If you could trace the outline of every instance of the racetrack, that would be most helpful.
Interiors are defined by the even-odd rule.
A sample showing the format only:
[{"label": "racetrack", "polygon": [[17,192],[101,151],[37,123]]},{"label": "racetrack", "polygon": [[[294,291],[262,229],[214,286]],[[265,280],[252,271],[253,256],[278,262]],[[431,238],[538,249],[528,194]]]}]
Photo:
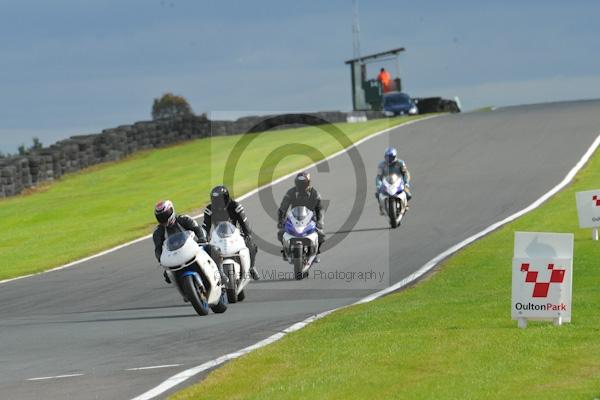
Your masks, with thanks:
[{"label": "racetrack", "polygon": [[[356,225],[341,243],[327,250],[317,268],[325,272],[370,271],[385,273],[384,282],[320,278],[299,282],[266,280],[252,285],[245,302],[231,306],[225,314],[198,318],[191,307],[182,303],[175,290],[164,283],[153,256],[151,242],[147,240],[71,268],[0,285],[0,394],[7,399],[49,398],[128,398],[139,394],[179,371],[247,346],[315,313],[353,302],[377,289],[401,279],[450,246],[526,206],[559,182],[592,143],[600,130],[600,100],[505,108],[490,112],[445,116],[398,128],[363,143],[358,148],[365,165],[368,189],[365,207]],[[399,230],[390,231],[384,218],[379,217],[372,192],[375,169],[384,148],[391,144],[398,147],[413,174],[415,199],[405,222]],[[315,185],[331,203],[325,218],[327,230],[335,233],[347,218],[355,198],[354,171],[349,157],[341,156],[328,161],[329,173],[313,173]],[[264,239],[274,241],[274,224],[256,195],[243,201],[255,230]],[[257,263],[263,276],[291,270],[278,257],[260,252]],[[291,183],[290,179],[274,187],[275,198],[279,199]],[[30,381],[26,379],[83,373],[79,376]],[[127,369],[160,365],[178,365],[164,368],[128,371]]]}]

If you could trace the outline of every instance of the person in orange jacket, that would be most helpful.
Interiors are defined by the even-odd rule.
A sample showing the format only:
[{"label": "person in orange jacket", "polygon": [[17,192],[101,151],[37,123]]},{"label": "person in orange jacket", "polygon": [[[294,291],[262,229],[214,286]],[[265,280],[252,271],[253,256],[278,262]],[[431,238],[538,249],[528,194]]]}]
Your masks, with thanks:
[{"label": "person in orange jacket", "polygon": [[391,78],[388,72],[383,68],[381,68],[380,72],[377,77],[377,80],[381,83],[383,90],[384,93],[389,91],[390,90],[390,86]]}]

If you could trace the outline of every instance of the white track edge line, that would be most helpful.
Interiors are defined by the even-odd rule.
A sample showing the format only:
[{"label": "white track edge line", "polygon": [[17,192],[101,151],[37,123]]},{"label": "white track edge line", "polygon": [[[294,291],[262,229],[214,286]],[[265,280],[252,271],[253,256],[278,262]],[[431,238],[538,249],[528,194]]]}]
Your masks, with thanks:
[{"label": "white track edge line", "polygon": [[79,374],[70,374],[53,376],[41,377],[36,378],[32,378],[26,379],[29,381],[37,381],[44,380],[57,379],[82,376],[85,374],[81,373],[77,373]]},{"label": "white track edge line", "polygon": [[[240,196],[237,200],[243,200],[270,186],[274,185],[304,170],[315,167],[321,163],[328,161],[344,153],[349,149],[357,146],[375,137],[388,132],[394,129],[410,125],[419,122],[442,116],[447,114],[438,114],[408,121],[380,131],[375,132],[355,142],[350,146],[339,151],[323,159],[304,167],[298,169],[271,182],[254,189]],[[0,280],[0,284],[6,283],[44,274],[69,268],[116,251],[152,237],[150,234],[116,246],[93,255],[44,271],[3,280]],[[199,219],[203,217],[203,214],[192,216],[193,219]]]},{"label": "white track edge line", "polygon": [[181,372],[171,377],[152,389],[131,400],[150,400],[162,394],[190,378],[200,373],[213,368],[225,362],[239,357],[254,350],[264,347],[279,340],[289,333],[300,330],[309,324],[339,310],[355,305],[369,302],[404,287],[434,268],[439,262],[478,239],[504,225],[537,208],[555,194],[569,184],[577,173],[588,161],[600,144],[600,133],[580,160],[569,172],[562,181],[527,207],[494,224],[444,251],[413,273],[395,284],[387,288],[370,295],[352,304],[339,307],[314,315],[252,345],[235,352],[228,354]]},{"label": "white track edge line", "polygon": [[143,367],[138,367],[126,369],[126,371],[138,371],[149,370],[165,368],[170,368],[182,366],[184,364],[168,364],[164,365],[159,365]]}]

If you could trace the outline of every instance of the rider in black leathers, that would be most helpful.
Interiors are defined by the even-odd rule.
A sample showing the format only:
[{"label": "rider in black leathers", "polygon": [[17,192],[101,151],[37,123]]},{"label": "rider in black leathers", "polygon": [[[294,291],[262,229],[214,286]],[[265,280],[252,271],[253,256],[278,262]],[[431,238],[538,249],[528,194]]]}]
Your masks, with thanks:
[{"label": "rider in black leathers", "polygon": [[[221,277],[222,283],[226,283],[227,278],[223,272],[222,265],[222,258],[220,249],[207,243],[207,239],[205,234],[196,221],[186,215],[176,215],[173,203],[169,200],[157,202],[155,209],[155,217],[159,223],[156,227],[153,233],[153,238],[155,249],[155,255],[158,261],[160,262],[164,242],[169,235],[188,230],[193,232],[196,236],[197,241],[211,257],[218,267]],[[172,283],[165,271],[164,276],[167,283]]]},{"label": "rider in black leathers", "polygon": [[[300,172],[295,179],[295,186],[287,191],[278,210],[278,239],[281,243],[283,239],[283,226],[287,213],[289,209],[298,206],[304,206],[311,210],[314,214],[314,218],[317,226],[318,240],[319,243],[318,254],[320,254],[322,246],[325,240],[323,213],[320,194],[311,184],[311,178],[309,172]],[[320,261],[317,256],[316,262]],[[285,253],[282,253],[285,260]]]},{"label": "rider in black leathers", "polygon": [[252,239],[252,232],[247,217],[241,204],[230,197],[229,191],[226,187],[221,185],[212,189],[211,194],[211,203],[205,208],[204,213],[203,229],[207,232],[207,236],[210,238],[211,229],[220,222],[227,221],[231,223],[239,228],[250,253],[251,263],[250,274],[254,280],[258,280],[259,276],[255,268],[255,261],[258,248]]}]

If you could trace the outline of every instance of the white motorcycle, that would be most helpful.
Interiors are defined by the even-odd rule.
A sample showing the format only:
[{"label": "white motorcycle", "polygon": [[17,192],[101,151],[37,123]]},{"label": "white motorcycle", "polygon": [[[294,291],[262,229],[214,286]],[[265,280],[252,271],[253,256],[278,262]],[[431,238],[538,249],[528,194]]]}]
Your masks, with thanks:
[{"label": "white motorcycle", "polygon": [[197,313],[202,316],[207,315],[210,307],[214,313],[224,313],[227,309],[228,300],[224,289],[222,290],[220,273],[216,264],[213,260],[196,241],[194,233],[190,231],[184,231],[168,236],[163,245],[163,250],[160,260],[160,264],[165,270],[169,278],[175,285],[184,299],[190,302]]},{"label": "white motorcycle", "polygon": [[220,222],[212,229],[210,243],[221,250],[223,258],[223,269],[229,281],[226,289],[229,302],[234,303],[245,300],[245,288],[251,280],[250,270],[251,264],[250,252],[238,228],[229,222]]},{"label": "white motorcycle", "polygon": [[318,236],[316,224],[313,218],[313,212],[304,206],[298,206],[293,208],[288,212],[284,227],[283,242],[283,250],[287,259],[294,267],[294,271],[295,279],[300,280],[308,276],[308,271],[317,256],[318,248]]},{"label": "white motorcycle", "polygon": [[400,225],[407,208],[407,196],[404,190],[405,186],[404,182],[401,176],[393,173],[384,177],[378,191],[378,199],[380,208],[384,210],[389,219],[390,225],[392,228],[396,228]]}]

